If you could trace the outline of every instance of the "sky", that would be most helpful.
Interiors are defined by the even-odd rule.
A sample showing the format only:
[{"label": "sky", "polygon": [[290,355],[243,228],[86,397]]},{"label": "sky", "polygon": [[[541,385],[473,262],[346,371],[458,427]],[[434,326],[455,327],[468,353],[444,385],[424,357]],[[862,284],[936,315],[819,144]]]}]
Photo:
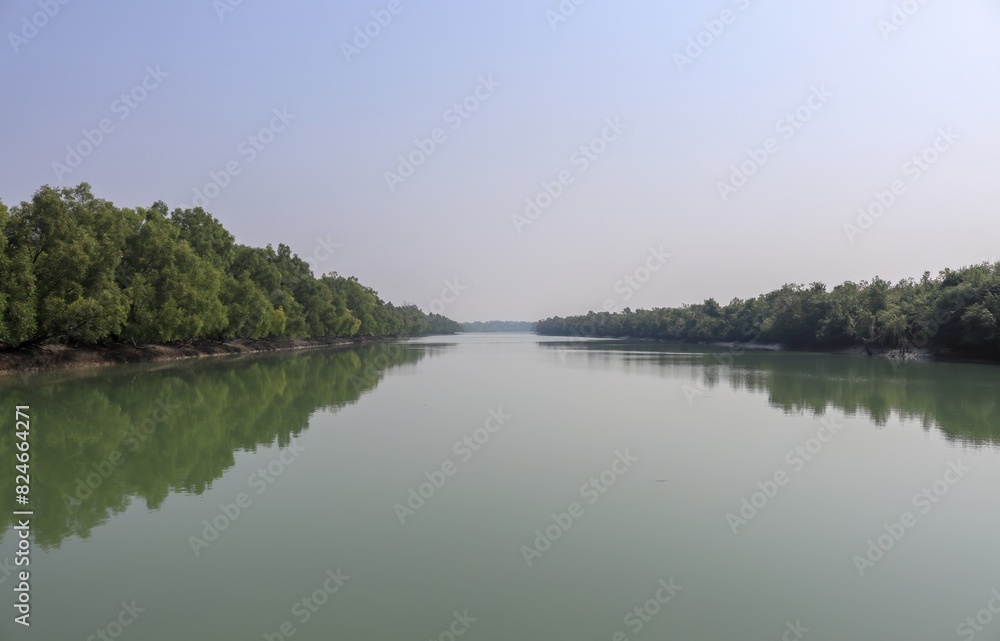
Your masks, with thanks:
[{"label": "sky", "polygon": [[175,0],[169,3],[63,0],[8,0],[0,4],[0,68],[6,89],[0,121],[0,201],[14,206],[43,185],[90,184],[95,194],[120,206],[203,206],[248,246],[285,243],[320,272],[354,275],[394,303],[412,303],[459,320],[531,320],[603,309],[646,308],[752,296],[787,284],[904,277],[1000,258],[1000,159],[1000,5],[990,0],[843,0],[831,3],[772,0],[650,1],[643,0],[361,1]]}]

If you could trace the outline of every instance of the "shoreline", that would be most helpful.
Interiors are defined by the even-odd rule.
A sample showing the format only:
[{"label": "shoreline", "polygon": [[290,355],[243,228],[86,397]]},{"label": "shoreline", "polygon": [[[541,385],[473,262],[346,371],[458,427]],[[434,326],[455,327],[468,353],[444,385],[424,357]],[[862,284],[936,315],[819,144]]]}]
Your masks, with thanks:
[{"label": "shoreline", "polygon": [[123,343],[114,343],[103,345],[72,346],[56,344],[24,349],[0,349],[0,377],[37,372],[86,369],[135,363],[163,362],[224,356],[331,347],[348,347],[383,341],[414,337],[414,335],[370,335],[361,337],[281,338],[251,340],[246,338],[223,341],[198,340],[179,344],[156,344],[134,345]]},{"label": "shoreline", "polygon": [[[23,349],[0,349],[0,378],[29,373],[82,370],[129,364],[167,362],[226,356],[261,354],[272,352],[333,347],[352,347],[378,342],[417,337],[419,335],[402,334],[353,337],[238,339],[222,341],[201,340],[175,344],[155,344],[133,345],[126,343],[112,343],[105,345],[74,346],[55,344]],[[774,344],[727,342],[709,342],[700,344],[747,351],[826,354],[914,362],[941,362],[997,365],[998,361],[986,357],[952,353],[934,353],[924,349],[914,348],[902,353],[897,349],[879,349],[867,354],[863,346],[827,351],[797,350]],[[679,342],[666,339],[613,337],[619,339],[666,343]]]},{"label": "shoreline", "polygon": [[[995,358],[988,355],[973,355],[965,352],[945,351],[932,351],[909,344],[905,349],[880,347],[872,348],[870,352],[862,345],[832,350],[804,349],[795,349],[779,344],[772,344],[716,341],[700,342],[692,342],[659,338],[623,336],[586,336],[582,338],[649,342],[666,344],[701,345],[731,349],[738,349],[748,352],[770,352],[833,355],[882,359],[891,361],[916,363],[925,362],[971,364],[1000,365],[1000,357]],[[557,338],[570,336],[536,333],[536,335]]]}]

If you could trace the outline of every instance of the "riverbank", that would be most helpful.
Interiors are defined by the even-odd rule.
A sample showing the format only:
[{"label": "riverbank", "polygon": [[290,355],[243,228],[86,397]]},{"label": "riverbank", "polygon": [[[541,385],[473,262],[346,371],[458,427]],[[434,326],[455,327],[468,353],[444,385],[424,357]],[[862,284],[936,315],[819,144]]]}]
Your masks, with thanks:
[{"label": "riverbank", "polygon": [[408,337],[408,335],[390,335],[376,336],[370,335],[361,337],[279,338],[253,340],[247,339],[238,339],[226,341],[194,341],[177,344],[163,344],[133,345],[129,343],[110,343],[105,345],[75,346],[56,344],[24,349],[0,349],[0,376],[39,371],[49,371],[90,368],[132,363],[169,361],[220,356],[330,347],[347,347],[373,342]]},{"label": "riverbank", "polygon": [[714,346],[743,351],[772,352],[811,352],[821,354],[834,354],[851,356],[874,357],[896,360],[917,361],[946,360],[966,360],[961,357],[946,359],[923,348],[908,345],[905,349],[880,347],[872,348],[861,345],[838,350],[795,350],[779,344],[744,343],[736,342],[713,342],[705,344]]},{"label": "riverbank", "polygon": [[[846,349],[836,353],[840,353],[853,356],[886,358],[887,359],[905,361],[921,361],[948,360],[924,348],[920,348],[910,345],[903,348],[867,347],[862,345]],[[956,360],[964,360],[960,358]]]},{"label": "riverbank", "polygon": [[[934,351],[908,343],[902,348],[894,348],[858,345],[851,347],[827,350],[817,349],[795,349],[776,343],[757,343],[712,341],[708,342],[697,342],[679,341],[671,339],[627,336],[605,337],[588,336],[587,338],[670,344],[701,345],[727,349],[740,352],[784,352],[830,354],[855,357],[876,358],[897,361],[922,362],[940,362],[1000,365],[1000,352],[945,349]],[[535,335],[556,338],[561,336],[554,334],[539,334]]]},{"label": "riverbank", "polygon": [[710,343],[722,347],[735,347],[747,351],[812,352],[818,354],[838,354],[846,356],[858,356],[866,358],[882,358],[894,361],[958,363],[974,363],[992,365],[1000,364],[1000,355],[989,352],[982,352],[947,350],[932,351],[924,347],[918,347],[911,343],[906,343],[901,350],[899,347],[874,347],[859,345],[838,350],[794,350],[782,345],[763,345],[756,343]]}]

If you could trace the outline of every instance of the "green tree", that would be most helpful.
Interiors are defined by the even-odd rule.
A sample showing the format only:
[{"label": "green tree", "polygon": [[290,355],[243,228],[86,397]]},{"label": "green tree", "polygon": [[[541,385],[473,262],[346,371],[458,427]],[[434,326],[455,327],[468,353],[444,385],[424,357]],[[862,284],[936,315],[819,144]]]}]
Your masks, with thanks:
[{"label": "green tree", "polygon": [[0,342],[17,347],[30,340],[36,332],[36,310],[34,277],[28,249],[22,238],[17,235],[17,228],[6,207],[0,202]]},{"label": "green tree", "polygon": [[977,303],[966,308],[962,315],[961,320],[963,327],[962,340],[963,344],[971,346],[980,346],[992,344],[998,338],[998,326],[996,317],[987,304]]},{"label": "green tree", "polygon": [[[118,333],[127,316],[127,300],[115,280],[127,231],[126,219],[111,203],[93,197],[86,183],[75,188],[57,190],[47,186],[37,191],[30,202],[25,202],[13,210],[14,262],[28,259],[33,275],[36,330],[32,340],[63,339],[85,342],[97,341]],[[23,310],[17,315],[23,319],[22,328],[31,326],[30,314]],[[22,283],[28,281],[22,263],[17,271]],[[27,251],[28,257],[19,256],[18,251]]]},{"label": "green tree", "polygon": [[347,308],[358,321],[356,333],[363,335],[378,335],[384,332],[380,323],[380,308],[383,304],[374,290],[360,284],[356,277],[342,277],[332,273],[324,277],[324,281],[331,290],[337,292],[343,299]]},{"label": "green tree", "polygon": [[454,332],[458,325],[443,317],[429,317],[411,304],[397,307],[380,299],[375,290],[334,274],[317,279],[308,265],[283,244],[260,249],[238,245],[221,223],[202,208],[169,210],[162,201],[146,209],[124,210],[93,196],[86,183],[71,189],[40,188],[30,201],[8,211],[0,202],[0,342],[12,346],[51,341],[90,343],[111,339],[151,342],[168,342],[194,339],[329,336],[394,333],[425,333],[436,328]]},{"label": "green tree", "polygon": [[225,307],[228,324],[223,333],[228,338],[248,338],[257,339],[274,334],[278,322],[275,317],[276,311],[264,291],[246,275],[236,278],[226,275],[227,284],[222,293],[221,300]]},{"label": "green tree", "polygon": [[197,255],[188,243],[180,237],[180,230],[166,218],[166,208],[159,204],[149,209],[139,209],[133,216],[134,228],[126,248],[121,280],[131,305],[123,337],[133,341],[165,342],[213,337],[222,333],[228,324],[225,308],[220,298],[223,275],[210,261]]},{"label": "green tree", "polygon": [[[224,228],[220,222],[198,206],[193,209],[175,209],[170,216],[170,221],[179,229],[180,237],[188,243],[198,256],[209,261],[220,270],[227,270],[235,257],[236,249],[233,235]],[[164,210],[167,206],[160,202],[153,206]]]}]

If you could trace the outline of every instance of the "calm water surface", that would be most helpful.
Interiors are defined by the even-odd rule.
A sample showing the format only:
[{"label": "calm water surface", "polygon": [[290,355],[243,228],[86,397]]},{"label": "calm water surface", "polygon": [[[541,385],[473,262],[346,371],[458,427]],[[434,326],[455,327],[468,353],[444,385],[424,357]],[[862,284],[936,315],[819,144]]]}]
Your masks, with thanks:
[{"label": "calm water surface", "polygon": [[[143,609],[127,627],[110,626],[121,640],[449,640],[456,631],[463,640],[556,639],[562,640],[665,639],[746,641],[804,639],[970,639],[958,626],[985,607],[1000,584],[1000,404],[1000,367],[962,364],[906,363],[812,354],[754,353],[643,342],[568,340],[522,335],[470,335],[428,338],[347,350],[317,351],[40,375],[1,382],[0,527],[0,639],[85,640],[118,619],[125,603]],[[32,627],[14,625],[13,410],[15,404],[31,404],[33,468]],[[1000,615],[974,637],[1000,639]]]}]

